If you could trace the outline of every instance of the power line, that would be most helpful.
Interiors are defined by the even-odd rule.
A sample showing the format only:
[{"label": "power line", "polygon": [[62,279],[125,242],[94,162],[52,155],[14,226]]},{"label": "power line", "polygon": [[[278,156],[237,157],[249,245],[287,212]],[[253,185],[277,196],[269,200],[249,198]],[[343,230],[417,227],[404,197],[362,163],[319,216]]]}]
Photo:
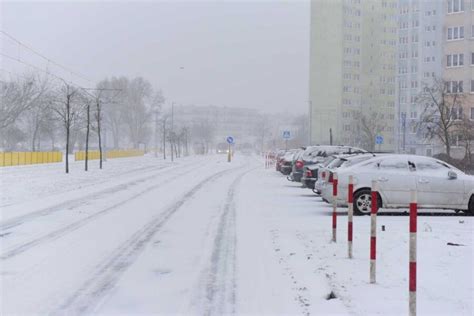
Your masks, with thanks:
[{"label": "power line", "polygon": [[[19,59],[5,54],[0,52],[0,55],[9,59],[13,60],[17,62],[33,68],[39,71],[43,72],[56,78],[65,82],[68,82],[68,81],[63,78],[52,73],[48,71],[36,66],[26,62]],[[80,87],[80,86],[70,81],[69,82],[71,84]]]},{"label": "power line", "polygon": [[70,68],[64,66],[56,62],[45,56],[29,46],[23,43],[11,35],[6,32],[0,29],[0,33],[4,34],[7,37],[15,42],[19,45],[25,48],[44,59],[49,63],[54,65],[70,73],[71,74],[76,76],[84,80],[91,82],[91,80],[87,78],[83,75],[70,69]]}]

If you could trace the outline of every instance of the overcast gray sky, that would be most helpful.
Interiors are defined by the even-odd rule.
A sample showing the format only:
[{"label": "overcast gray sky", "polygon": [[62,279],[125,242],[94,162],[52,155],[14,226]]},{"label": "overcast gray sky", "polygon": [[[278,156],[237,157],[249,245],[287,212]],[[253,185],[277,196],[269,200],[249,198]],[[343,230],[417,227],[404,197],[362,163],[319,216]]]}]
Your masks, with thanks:
[{"label": "overcast gray sky", "polygon": [[[288,110],[302,113],[307,110],[309,49],[309,0],[286,1],[195,1],[103,2],[98,1],[14,2],[3,2],[0,14],[1,29],[55,61],[80,73],[91,79],[92,83],[85,82],[81,78],[73,77],[50,64],[49,69],[84,86],[93,84],[106,76],[143,76],[163,91],[167,101],[174,101],[181,104],[216,105],[257,108],[266,111],[281,111]],[[0,33],[2,40],[2,52],[42,68],[48,67],[49,63],[24,50]],[[15,73],[29,68],[3,58],[1,68]]]}]

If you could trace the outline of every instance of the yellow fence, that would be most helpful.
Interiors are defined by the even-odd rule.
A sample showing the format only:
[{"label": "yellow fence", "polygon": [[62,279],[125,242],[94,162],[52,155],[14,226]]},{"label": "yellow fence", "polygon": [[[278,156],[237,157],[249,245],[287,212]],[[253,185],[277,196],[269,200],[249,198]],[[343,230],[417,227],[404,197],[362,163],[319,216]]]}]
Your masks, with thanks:
[{"label": "yellow fence", "polygon": [[0,152],[0,167],[9,166],[36,164],[62,162],[62,152]]},{"label": "yellow fence", "polygon": [[[107,151],[105,156],[107,159],[129,157],[141,156],[145,155],[143,150],[137,150],[131,149],[133,150],[113,150]],[[88,159],[91,160],[95,160],[100,158],[100,154],[99,151],[89,151],[88,154]],[[81,160],[85,160],[85,151],[77,151],[79,152],[75,152],[75,160],[77,161]]]}]

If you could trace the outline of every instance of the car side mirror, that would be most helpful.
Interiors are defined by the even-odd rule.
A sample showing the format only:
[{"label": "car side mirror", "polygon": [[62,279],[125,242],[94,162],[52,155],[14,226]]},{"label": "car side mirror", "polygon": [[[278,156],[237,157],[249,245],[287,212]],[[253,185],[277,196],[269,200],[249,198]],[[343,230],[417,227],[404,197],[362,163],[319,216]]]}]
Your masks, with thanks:
[{"label": "car side mirror", "polygon": [[449,171],[448,174],[448,178],[451,180],[457,179],[457,174],[453,171]]}]

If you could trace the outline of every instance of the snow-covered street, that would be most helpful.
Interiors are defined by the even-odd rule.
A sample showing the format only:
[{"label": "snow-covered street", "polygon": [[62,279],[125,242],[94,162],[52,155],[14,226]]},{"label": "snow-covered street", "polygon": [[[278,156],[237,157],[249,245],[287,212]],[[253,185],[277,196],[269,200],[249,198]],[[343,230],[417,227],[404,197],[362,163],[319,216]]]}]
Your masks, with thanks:
[{"label": "snow-covered street", "polygon": [[[94,167],[87,173],[83,172],[83,163],[73,163],[70,175],[62,174],[63,164],[0,168],[0,242],[1,314],[74,314],[259,315],[401,315],[408,314],[408,216],[378,216],[377,284],[369,284],[369,216],[354,217],[354,260],[347,259],[347,209],[340,209],[337,244],[331,242],[331,207],[310,191],[288,181],[273,169],[265,169],[261,157],[236,154],[231,164],[226,161],[226,155],[193,156],[180,159],[173,163],[149,156],[109,160],[102,171]],[[474,286],[474,218],[465,216],[429,217],[418,218],[418,315],[474,315]],[[336,298],[327,299],[331,291]]]}]

